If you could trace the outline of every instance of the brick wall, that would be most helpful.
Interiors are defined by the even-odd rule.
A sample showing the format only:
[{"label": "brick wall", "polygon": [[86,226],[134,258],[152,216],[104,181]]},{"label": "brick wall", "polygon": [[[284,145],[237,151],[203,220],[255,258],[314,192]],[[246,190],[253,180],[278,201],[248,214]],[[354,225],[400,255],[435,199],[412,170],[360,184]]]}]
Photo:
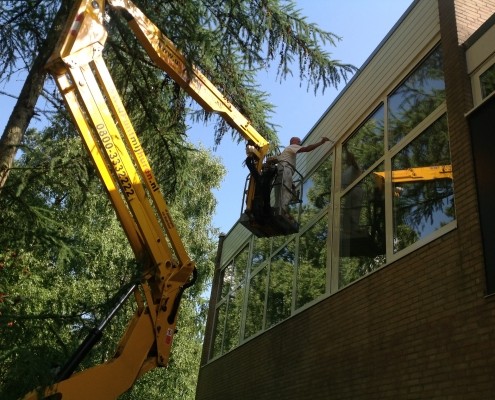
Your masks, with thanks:
[{"label": "brick wall", "polygon": [[493,398],[495,385],[495,298],[485,299],[480,263],[479,249],[466,253],[459,245],[460,231],[454,231],[400,261],[373,274],[269,331],[201,369],[197,399],[427,399],[443,399],[476,400]]},{"label": "brick wall", "polygon": [[495,296],[486,297],[484,271],[472,158],[468,128],[464,115],[472,106],[469,82],[466,73],[463,50],[459,47],[467,33],[480,26],[485,12],[476,19],[471,5],[475,3],[494,4],[488,1],[454,1],[460,15],[456,18],[453,1],[439,0],[442,41],[444,52],[447,103],[455,188],[458,228],[394,263],[372,274],[268,331],[201,369],[197,395],[197,400],[264,399],[394,399],[429,399],[474,400],[495,398]]}]

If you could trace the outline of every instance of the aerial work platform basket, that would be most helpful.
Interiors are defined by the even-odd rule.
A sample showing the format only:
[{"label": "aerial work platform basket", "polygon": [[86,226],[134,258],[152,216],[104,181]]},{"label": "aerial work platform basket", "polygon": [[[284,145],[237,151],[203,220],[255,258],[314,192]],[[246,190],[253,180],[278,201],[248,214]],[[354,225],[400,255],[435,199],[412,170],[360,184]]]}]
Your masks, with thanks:
[{"label": "aerial work platform basket", "polygon": [[[293,181],[290,188],[282,179],[284,169],[290,167],[281,163],[274,164],[264,163],[261,172],[257,171],[249,165],[249,159],[247,159],[246,164],[251,172],[246,181],[239,222],[257,237],[269,237],[290,235],[299,232],[299,205],[302,201],[302,177],[299,172],[295,171]],[[246,208],[246,198],[248,185],[251,178],[255,180],[255,193],[250,210]],[[282,200],[282,192],[286,190],[292,195],[288,207],[283,207]]]}]

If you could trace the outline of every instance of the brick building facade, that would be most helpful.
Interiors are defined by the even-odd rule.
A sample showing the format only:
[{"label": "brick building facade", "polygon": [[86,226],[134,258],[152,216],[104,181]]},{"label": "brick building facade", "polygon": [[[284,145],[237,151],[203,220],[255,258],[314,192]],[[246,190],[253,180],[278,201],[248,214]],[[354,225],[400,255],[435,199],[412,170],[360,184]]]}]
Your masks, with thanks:
[{"label": "brick building facade", "polygon": [[[495,0],[416,0],[304,140],[308,144],[327,134],[329,123],[342,129],[334,133],[335,147],[329,154],[315,151],[302,160],[302,173],[310,181],[308,198],[323,180],[331,192],[324,202],[302,203],[301,232],[291,238],[270,240],[268,251],[240,225],[236,225],[221,241],[197,391],[197,400],[248,399],[495,399],[495,257],[492,253],[495,236],[495,183],[490,171],[495,171],[495,16]],[[404,168],[451,166],[452,175],[413,182],[409,179],[399,183],[396,174]],[[358,177],[345,184],[346,154],[355,152],[361,167]],[[356,210],[359,222],[367,221],[365,239],[357,237],[348,221]],[[370,138],[385,145],[374,155],[358,146]],[[373,198],[351,209],[353,195],[367,193],[371,181]],[[414,106],[408,106],[411,87],[426,89]],[[276,268],[285,268],[286,282],[276,272]],[[287,291],[276,290],[272,282],[287,286]],[[384,178],[377,200],[377,182]]]}]

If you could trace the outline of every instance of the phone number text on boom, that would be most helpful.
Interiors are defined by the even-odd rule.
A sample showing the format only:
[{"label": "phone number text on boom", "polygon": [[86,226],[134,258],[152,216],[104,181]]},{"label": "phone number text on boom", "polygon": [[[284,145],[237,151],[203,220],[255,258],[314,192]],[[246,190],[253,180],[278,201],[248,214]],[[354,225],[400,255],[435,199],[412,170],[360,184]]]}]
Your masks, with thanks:
[{"label": "phone number text on boom", "polygon": [[130,179],[126,171],[122,161],[114,144],[108,132],[105,128],[104,124],[98,124],[96,127],[101,142],[107,153],[109,159],[113,166],[118,178],[120,182],[121,187],[125,193],[126,196],[131,196],[135,193]]}]

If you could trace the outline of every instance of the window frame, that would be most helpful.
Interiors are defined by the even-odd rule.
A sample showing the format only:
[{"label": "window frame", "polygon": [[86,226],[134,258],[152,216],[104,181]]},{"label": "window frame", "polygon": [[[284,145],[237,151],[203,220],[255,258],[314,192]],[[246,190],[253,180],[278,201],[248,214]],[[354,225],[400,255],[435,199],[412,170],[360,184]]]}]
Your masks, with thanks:
[{"label": "window frame", "polygon": [[481,75],[485,72],[490,68],[495,65],[495,53],[493,53],[477,68],[475,72],[471,74],[471,83],[473,98],[474,106],[477,107],[489,98],[495,95],[495,91],[494,91],[484,98],[482,97],[481,80]]}]

